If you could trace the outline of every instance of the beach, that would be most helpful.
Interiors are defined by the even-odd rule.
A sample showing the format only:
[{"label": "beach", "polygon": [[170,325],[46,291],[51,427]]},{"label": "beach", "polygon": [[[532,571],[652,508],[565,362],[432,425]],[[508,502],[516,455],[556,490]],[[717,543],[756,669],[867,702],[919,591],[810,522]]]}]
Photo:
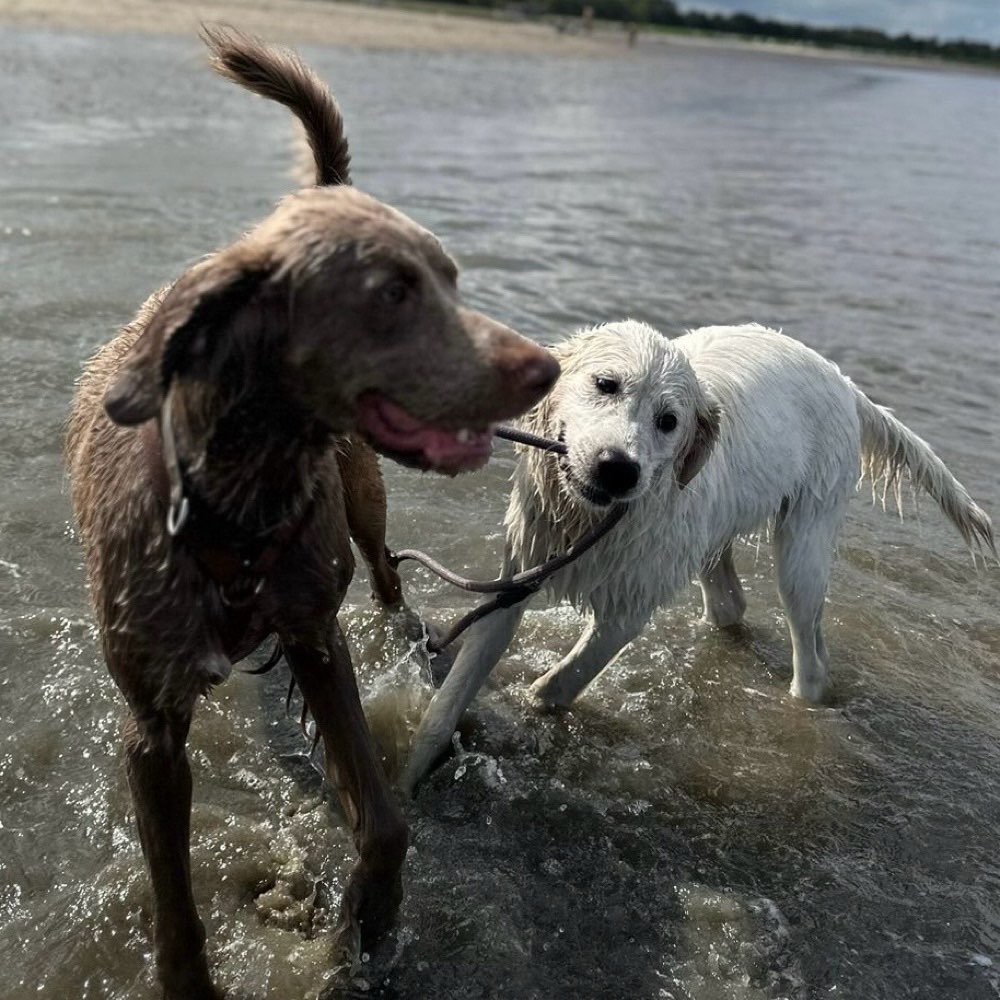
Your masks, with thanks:
[{"label": "beach", "polygon": [[4,0],[0,5],[0,23],[75,31],[130,33],[149,35],[194,35],[202,22],[225,22],[278,42],[328,44],[365,48],[440,51],[471,51],[577,55],[618,53],[626,49],[625,33],[619,27],[599,29],[591,35],[557,31],[552,23],[512,19],[480,12],[480,16],[407,10],[389,7],[316,0],[218,0],[206,3],[176,0],[34,0]]},{"label": "beach", "polygon": [[470,7],[468,15],[456,7],[412,9],[377,2],[365,4],[328,0],[93,0],[0,0],[0,24],[55,30],[164,36],[192,36],[203,23],[226,23],[275,42],[332,45],[366,49],[441,52],[483,52],[554,56],[620,57],[642,53],[663,54],[678,48],[752,52],[789,57],[851,62],[888,67],[996,74],[995,68],[933,58],[834,48],[821,48],[807,44],[642,28],[630,46],[625,24],[596,20],[588,33],[578,18],[534,19],[509,11]]}]

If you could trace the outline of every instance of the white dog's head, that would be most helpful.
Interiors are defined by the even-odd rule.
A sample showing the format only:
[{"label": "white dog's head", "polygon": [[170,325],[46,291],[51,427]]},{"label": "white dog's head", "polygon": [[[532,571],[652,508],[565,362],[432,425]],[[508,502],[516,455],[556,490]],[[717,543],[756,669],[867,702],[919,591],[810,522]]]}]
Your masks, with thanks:
[{"label": "white dog's head", "polygon": [[635,500],[666,474],[682,489],[705,464],[718,434],[720,412],[710,401],[686,357],[665,336],[644,323],[626,320],[582,331],[553,349],[562,364],[562,374],[554,389],[533,414],[538,426],[565,443],[569,453],[559,458],[559,475],[566,492],[590,506],[603,507],[613,502]]}]

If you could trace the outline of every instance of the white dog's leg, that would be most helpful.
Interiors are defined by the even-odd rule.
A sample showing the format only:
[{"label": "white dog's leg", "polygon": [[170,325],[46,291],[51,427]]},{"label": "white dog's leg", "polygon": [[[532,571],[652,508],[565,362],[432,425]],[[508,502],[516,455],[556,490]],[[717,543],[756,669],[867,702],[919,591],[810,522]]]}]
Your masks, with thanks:
[{"label": "white dog's leg", "polygon": [[599,621],[595,616],[590,622],[571,652],[556,665],[534,682],[529,690],[538,707],[549,709],[569,706],[584,687],[592,681],[626,645],[640,633],[647,619],[643,617],[625,621]]},{"label": "white dog's leg", "polygon": [[820,702],[826,690],[828,675],[828,656],[821,628],[821,620],[834,554],[834,546],[843,515],[843,503],[832,510],[792,510],[775,532],[775,556],[779,593],[786,613],[793,649],[793,679],[790,689],[792,695],[811,702]]},{"label": "white dog's leg", "polygon": [[716,561],[705,566],[698,577],[703,599],[704,619],[707,623],[720,627],[731,626],[741,621],[746,609],[746,602],[740,581],[734,566],[731,542],[722,549]]},{"label": "white dog's leg", "polygon": [[466,634],[461,649],[441,687],[434,695],[420,723],[401,782],[402,789],[409,795],[450,741],[460,718],[494,668],[513,638],[528,601],[524,601],[511,607],[495,611],[472,626]]}]

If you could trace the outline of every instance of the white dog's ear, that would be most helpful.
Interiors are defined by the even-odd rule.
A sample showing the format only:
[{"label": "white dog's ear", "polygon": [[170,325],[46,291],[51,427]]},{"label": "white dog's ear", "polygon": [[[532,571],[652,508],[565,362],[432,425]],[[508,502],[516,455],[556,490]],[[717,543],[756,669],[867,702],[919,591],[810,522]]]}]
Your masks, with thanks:
[{"label": "white dog's ear", "polygon": [[695,428],[687,447],[677,455],[675,466],[675,472],[678,488],[683,490],[700,470],[708,459],[719,435],[720,419],[720,409],[717,404],[703,398],[697,407]]}]

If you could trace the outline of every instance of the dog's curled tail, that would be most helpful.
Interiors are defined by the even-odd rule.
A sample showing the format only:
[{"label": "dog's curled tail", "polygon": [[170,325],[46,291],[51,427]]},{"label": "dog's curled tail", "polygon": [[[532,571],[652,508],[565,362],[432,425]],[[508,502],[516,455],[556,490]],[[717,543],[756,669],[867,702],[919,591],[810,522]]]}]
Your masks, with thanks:
[{"label": "dog's curled tail", "polygon": [[230,27],[202,25],[201,37],[211,53],[211,65],[219,74],[261,96],[279,103],[291,110],[303,126],[312,155],[317,185],[349,184],[350,158],[342,114],[328,87],[292,51],[270,45]]},{"label": "dog's curled tail", "polygon": [[996,558],[997,553],[991,520],[985,511],[977,505],[963,485],[956,479],[928,444],[899,421],[887,408],[877,405],[856,389],[856,400],[861,429],[862,478],[868,477],[874,486],[881,481],[883,486],[883,498],[891,492],[899,506],[903,473],[907,472],[915,485],[920,486],[935,499],[945,514],[956,527],[971,550],[991,553]]}]

